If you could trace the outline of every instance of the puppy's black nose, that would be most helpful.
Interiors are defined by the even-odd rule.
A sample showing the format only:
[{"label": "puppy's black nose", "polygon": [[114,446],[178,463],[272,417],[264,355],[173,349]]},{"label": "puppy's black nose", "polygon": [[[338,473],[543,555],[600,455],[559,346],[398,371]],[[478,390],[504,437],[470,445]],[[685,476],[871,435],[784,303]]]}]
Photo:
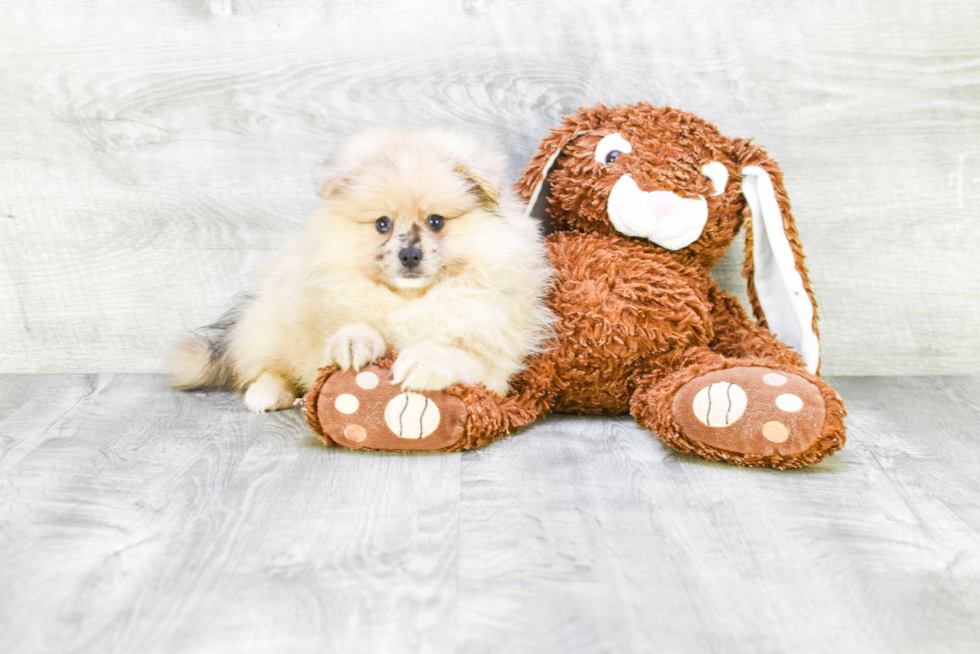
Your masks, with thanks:
[{"label": "puppy's black nose", "polygon": [[410,247],[406,248],[402,248],[399,252],[399,259],[403,266],[410,269],[415,268],[421,261],[423,257],[423,253],[421,249],[417,247]]}]

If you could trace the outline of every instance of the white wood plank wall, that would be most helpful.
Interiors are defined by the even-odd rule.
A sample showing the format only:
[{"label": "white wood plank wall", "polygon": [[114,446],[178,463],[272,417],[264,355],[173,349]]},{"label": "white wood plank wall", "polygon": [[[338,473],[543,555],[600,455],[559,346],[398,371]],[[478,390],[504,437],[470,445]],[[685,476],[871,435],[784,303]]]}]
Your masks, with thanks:
[{"label": "white wood plank wall", "polygon": [[[0,372],[162,371],[166,344],[179,330],[211,321],[237,292],[249,289],[258,266],[302,224],[315,202],[314,169],[348,133],[374,124],[444,125],[479,133],[511,155],[514,179],[551,124],[580,105],[644,100],[699,112],[733,136],[755,136],[782,164],[802,233],[823,318],[825,374],[977,374],[980,352],[980,3],[901,0],[794,2],[541,1],[237,0],[73,1],[5,0],[0,8]],[[741,288],[736,255],[719,272],[728,287]]]}]

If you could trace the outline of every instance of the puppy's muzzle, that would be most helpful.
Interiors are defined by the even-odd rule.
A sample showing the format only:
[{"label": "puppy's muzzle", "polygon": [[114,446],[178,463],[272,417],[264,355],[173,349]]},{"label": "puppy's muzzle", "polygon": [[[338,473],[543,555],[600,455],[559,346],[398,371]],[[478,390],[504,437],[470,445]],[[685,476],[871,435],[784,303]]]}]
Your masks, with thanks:
[{"label": "puppy's muzzle", "polygon": [[399,260],[404,267],[411,270],[417,267],[421,262],[423,257],[423,253],[421,249],[417,247],[410,247],[406,248],[402,248],[399,252]]}]

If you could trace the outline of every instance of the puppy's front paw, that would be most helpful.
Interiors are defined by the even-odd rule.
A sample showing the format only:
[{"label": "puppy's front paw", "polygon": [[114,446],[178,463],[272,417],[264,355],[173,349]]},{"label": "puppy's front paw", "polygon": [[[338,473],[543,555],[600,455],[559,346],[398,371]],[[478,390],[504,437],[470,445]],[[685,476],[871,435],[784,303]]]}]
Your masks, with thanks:
[{"label": "puppy's front paw", "polygon": [[456,383],[477,384],[483,382],[487,373],[485,366],[465,351],[456,348],[427,343],[424,343],[401,350],[391,369],[392,383],[400,385],[403,390],[428,391],[442,390]]},{"label": "puppy's front paw", "polygon": [[324,365],[334,365],[344,371],[354,368],[356,371],[383,356],[387,351],[387,346],[383,338],[376,330],[365,324],[351,324],[342,328],[327,341],[325,349]]},{"label": "puppy's front paw", "polygon": [[250,412],[259,413],[288,408],[292,406],[296,396],[288,383],[278,375],[267,372],[261,374],[248,388],[245,394],[244,401],[246,407]]}]

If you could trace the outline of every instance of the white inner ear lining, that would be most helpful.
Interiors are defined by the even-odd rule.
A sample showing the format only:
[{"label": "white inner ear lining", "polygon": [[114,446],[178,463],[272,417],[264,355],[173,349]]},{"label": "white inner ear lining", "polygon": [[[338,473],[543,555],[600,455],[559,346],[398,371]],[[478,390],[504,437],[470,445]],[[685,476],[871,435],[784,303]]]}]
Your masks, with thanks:
[{"label": "white inner ear lining", "polygon": [[546,162],[542,172],[541,178],[536,185],[525,209],[525,216],[531,215],[550,172],[562,151],[569,143],[580,136],[591,132],[593,130],[584,130],[576,133],[570,138],[561,144],[552,154]]},{"label": "white inner ear lining", "polygon": [[801,355],[809,372],[815,373],[819,365],[820,353],[819,341],[813,329],[814,307],[805,288],[801,273],[797,270],[795,258],[783,224],[783,220],[771,179],[765,170],[757,166],[748,166],[742,170],[742,190],[750,210],[753,241],[753,282],[759,303],[770,331]]}]

